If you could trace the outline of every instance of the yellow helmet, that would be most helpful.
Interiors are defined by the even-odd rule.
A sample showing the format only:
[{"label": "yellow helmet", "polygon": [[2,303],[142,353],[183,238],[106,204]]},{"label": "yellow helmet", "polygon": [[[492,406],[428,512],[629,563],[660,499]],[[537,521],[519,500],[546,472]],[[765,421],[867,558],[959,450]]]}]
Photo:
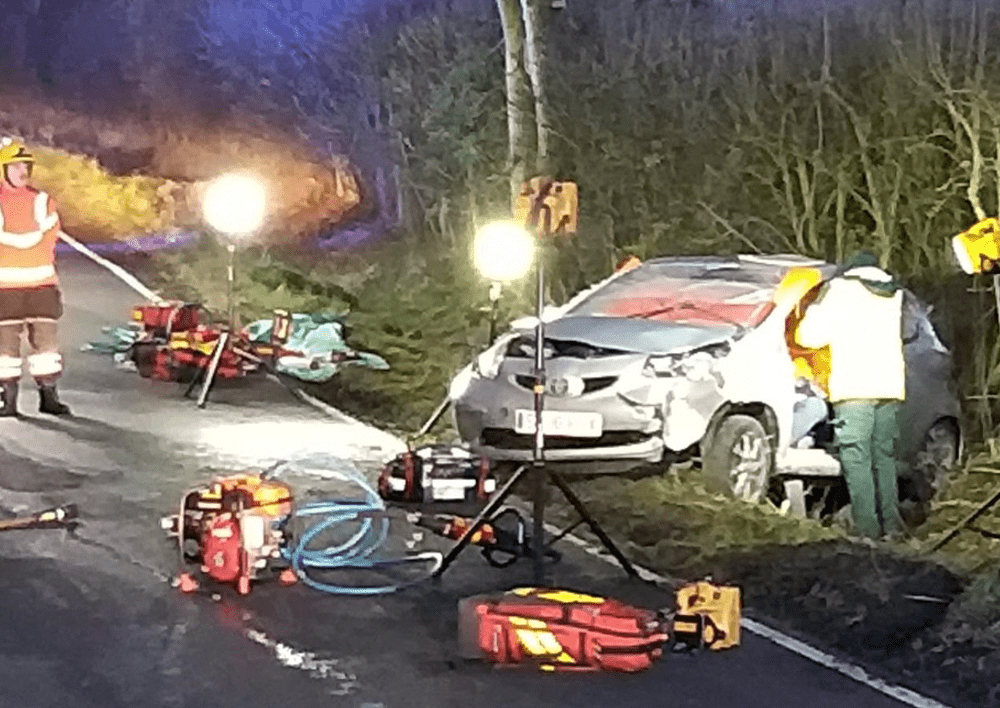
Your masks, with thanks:
[{"label": "yellow helmet", "polygon": [[26,146],[22,143],[11,138],[6,137],[0,140],[0,168],[13,163],[20,162],[34,163],[35,159],[33,155],[27,151]]}]

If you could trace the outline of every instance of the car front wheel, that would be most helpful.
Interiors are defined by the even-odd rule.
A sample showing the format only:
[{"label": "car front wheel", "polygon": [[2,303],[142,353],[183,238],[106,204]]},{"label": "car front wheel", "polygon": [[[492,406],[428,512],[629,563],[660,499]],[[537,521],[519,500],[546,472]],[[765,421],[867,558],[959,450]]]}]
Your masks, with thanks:
[{"label": "car front wheel", "polygon": [[706,480],[711,487],[737,499],[752,502],[762,501],[768,490],[773,462],[773,448],[766,430],[758,420],[748,415],[734,414],[724,419],[702,455],[702,465]]}]

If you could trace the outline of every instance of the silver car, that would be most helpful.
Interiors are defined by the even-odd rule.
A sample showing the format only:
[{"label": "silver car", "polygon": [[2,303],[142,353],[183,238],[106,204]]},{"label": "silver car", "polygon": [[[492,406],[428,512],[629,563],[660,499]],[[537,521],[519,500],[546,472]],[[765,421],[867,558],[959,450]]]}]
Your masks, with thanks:
[{"label": "silver car", "polygon": [[[672,257],[655,259],[615,274],[545,314],[544,456],[547,463],[582,472],[615,472],[687,458],[698,458],[710,484],[736,496],[753,502],[784,485],[784,493],[796,490],[794,481],[839,477],[839,465],[831,453],[831,416],[819,373],[801,365],[809,353],[797,350],[790,333],[822,282],[834,272],[834,265],[797,256],[740,256],[726,257]],[[521,319],[453,379],[451,389],[455,425],[465,444],[495,461],[515,463],[532,460],[535,425],[533,407],[535,318]],[[960,447],[959,404],[952,385],[951,358],[927,317],[929,310],[908,291],[904,301],[908,399],[901,412],[901,491],[916,503],[927,502],[939,488]],[[792,273],[814,271],[817,284],[801,291],[786,288]]]}]

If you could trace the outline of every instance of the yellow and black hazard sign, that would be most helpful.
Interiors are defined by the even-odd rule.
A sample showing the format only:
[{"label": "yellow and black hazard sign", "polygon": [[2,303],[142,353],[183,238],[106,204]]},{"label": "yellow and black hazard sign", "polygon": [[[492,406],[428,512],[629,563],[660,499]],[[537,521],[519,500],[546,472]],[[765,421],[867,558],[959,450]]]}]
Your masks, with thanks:
[{"label": "yellow and black hazard sign", "polygon": [[578,220],[578,187],[575,182],[563,181],[554,181],[548,178],[536,177],[525,183],[515,205],[514,220],[528,227],[532,226],[529,221],[533,208],[543,191],[547,189],[538,217],[537,225],[539,232],[549,234],[567,234],[576,233]]}]

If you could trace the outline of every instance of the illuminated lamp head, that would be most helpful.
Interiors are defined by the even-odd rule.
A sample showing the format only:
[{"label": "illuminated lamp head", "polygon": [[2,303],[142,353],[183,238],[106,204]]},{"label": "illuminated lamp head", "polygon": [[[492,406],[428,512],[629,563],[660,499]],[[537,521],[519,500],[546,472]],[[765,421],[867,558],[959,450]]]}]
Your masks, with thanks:
[{"label": "illuminated lamp head", "polygon": [[958,263],[964,272],[968,274],[976,274],[981,273],[988,274],[1000,272],[1000,220],[991,217],[981,221],[966,231],[952,238],[952,247]]}]

